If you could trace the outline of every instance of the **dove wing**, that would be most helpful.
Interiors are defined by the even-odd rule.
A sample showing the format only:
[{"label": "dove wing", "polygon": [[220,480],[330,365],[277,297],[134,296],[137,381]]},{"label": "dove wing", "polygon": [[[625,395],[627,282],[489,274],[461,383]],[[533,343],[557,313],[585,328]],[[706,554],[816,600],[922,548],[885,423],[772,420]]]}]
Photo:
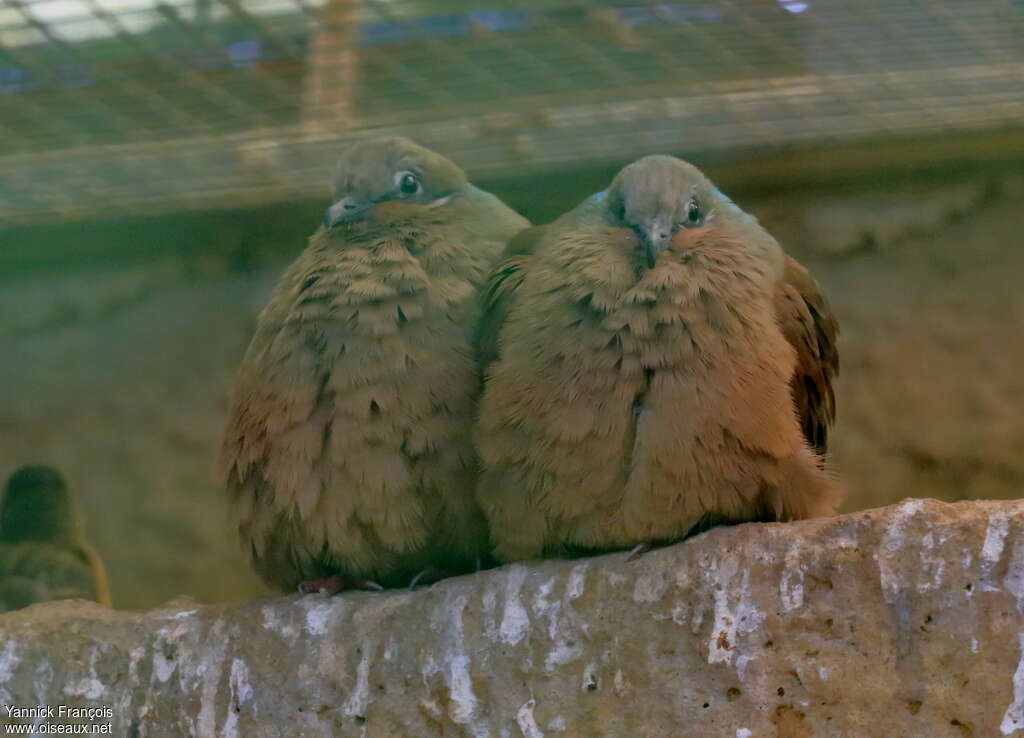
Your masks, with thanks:
[{"label": "dove wing", "polygon": [[484,373],[500,357],[501,349],[499,337],[513,301],[516,290],[521,286],[524,276],[524,271],[548,226],[536,226],[521,231],[509,241],[498,263],[492,270],[483,291],[483,311],[476,333],[476,346],[479,365]]},{"label": "dove wing", "polygon": [[776,311],[784,335],[797,352],[797,363],[791,382],[791,389],[803,433],[813,448],[820,454],[826,453],[829,432],[835,418],[836,410],[833,384],[839,369],[837,345],[838,325],[819,285],[803,266],[787,255],[784,274],[779,284],[776,299]]}]

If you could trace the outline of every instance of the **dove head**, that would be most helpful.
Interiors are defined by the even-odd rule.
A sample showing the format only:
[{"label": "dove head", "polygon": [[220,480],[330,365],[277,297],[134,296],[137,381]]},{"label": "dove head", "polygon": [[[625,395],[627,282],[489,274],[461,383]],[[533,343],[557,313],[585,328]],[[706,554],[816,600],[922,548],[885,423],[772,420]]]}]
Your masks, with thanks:
[{"label": "dove head", "polygon": [[7,543],[30,541],[75,542],[78,536],[78,525],[77,514],[63,477],[53,468],[45,466],[23,466],[9,478],[0,507],[0,541]]},{"label": "dove head", "polygon": [[697,229],[703,227],[723,197],[697,167],[671,156],[656,155],[642,158],[628,165],[617,174],[610,187],[606,199],[609,219],[615,224],[630,228],[636,233],[644,261],[649,268],[654,267],[658,257],[683,229]]},{"label": "dove head", "polygon": [[409,215],[418,210],[431,209],[445,205],[451,197],[466,184],[466,176],[458,166],[444,157],[402,137],[382,137],[356,141],[341,153],[333,180],[333,201],[324,215],[324,228],[331,229],[382,214],[381,210],[392,216]]}]

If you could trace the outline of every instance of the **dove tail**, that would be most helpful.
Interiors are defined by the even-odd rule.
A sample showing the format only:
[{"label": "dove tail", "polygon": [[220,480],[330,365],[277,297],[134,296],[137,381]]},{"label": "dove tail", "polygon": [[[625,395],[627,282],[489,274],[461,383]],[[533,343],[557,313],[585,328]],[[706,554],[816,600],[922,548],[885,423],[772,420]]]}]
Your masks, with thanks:
[{"label": "dove tail", "polygon": [[780,481],[766,490],[764,503],[768,511],[779,521],[790,521],[834,515],[845,494],[845,490],[835,474],[823,466],[822,459],[807,448],[786,459],[779,460]]}]

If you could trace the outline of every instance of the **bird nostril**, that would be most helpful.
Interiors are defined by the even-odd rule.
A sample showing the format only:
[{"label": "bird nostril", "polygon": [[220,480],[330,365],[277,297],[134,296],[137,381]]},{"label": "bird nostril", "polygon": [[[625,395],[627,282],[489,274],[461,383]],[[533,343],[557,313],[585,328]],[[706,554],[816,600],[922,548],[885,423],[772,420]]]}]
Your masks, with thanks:
[{"label": "bird nostril", "polygon": [[353,210],[357,208],[357,206],[355,203],[347,202],[348,203],[344,203],[343,208],[346,210]]}]

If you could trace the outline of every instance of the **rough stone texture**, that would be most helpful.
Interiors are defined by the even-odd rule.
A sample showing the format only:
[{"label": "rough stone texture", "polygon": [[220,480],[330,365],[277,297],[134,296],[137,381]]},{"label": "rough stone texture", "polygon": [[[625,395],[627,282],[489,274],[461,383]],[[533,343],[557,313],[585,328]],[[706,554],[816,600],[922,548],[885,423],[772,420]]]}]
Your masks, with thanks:
[{"label": "rough stone texture", "polygon": [[1024,502],[942,503],[912,499],[896,506],[821,521],[721,528],[629,563],[624,555],[513,566],[447,581],[421,591],[279,598],[213,606],[177,602],[147,613],[112,612],[79,602],[43,605],[0,617],[0,703],[23,706],[41,703],[113,708],[113,735],[140,737],[385,736],[543,736],[702,737],[917,736],[928,738],[1024,734]]}]

